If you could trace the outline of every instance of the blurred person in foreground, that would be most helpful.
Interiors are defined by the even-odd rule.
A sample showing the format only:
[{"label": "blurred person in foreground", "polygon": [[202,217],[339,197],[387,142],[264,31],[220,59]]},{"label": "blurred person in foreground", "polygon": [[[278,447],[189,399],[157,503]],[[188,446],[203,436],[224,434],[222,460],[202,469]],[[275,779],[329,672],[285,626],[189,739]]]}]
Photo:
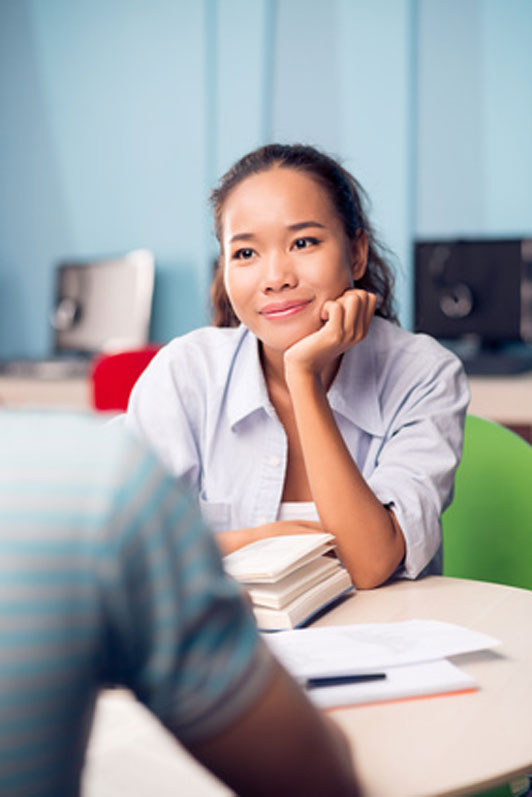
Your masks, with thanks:
[{"label": "blurred person in foreground", "polygon": [[3,454],[0,469],[0,795],[79,795],[82,767],[96,698],[101,687],[118,684],[130,689],[198,760],[240,794],[359,795],[347,743],[333,723],[319,714],[261,641],[248,608],[242,601],[237,585],[224,574],[215,542],[192,505],[151,454],[119,426],[103,426],[95,416],[0,411],[0,436]]}]

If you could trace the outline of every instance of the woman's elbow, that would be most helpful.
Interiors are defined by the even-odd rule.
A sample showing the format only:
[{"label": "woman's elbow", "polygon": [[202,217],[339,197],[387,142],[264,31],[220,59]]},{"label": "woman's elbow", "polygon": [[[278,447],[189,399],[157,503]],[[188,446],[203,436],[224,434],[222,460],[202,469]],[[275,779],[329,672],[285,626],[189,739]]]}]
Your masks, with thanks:
[{"label": "woman's elbow", "polygon": [[372,570],[350,575],[356,588],[360,590],[368,590],[376,588],[386,583],[395,570],[385,571],[375,570]]},{"label": "woman's elbow", "polygon": [[352,563],[344,561],[344,565],[348,571],[356,588],[362,590],[373,589],[383,585],[390,580],[401,564],[404,559],[404,553],[400,551],[394,551],[386,555],[379,557],[372,556],[367,562],[361,562],[359,558]]}]

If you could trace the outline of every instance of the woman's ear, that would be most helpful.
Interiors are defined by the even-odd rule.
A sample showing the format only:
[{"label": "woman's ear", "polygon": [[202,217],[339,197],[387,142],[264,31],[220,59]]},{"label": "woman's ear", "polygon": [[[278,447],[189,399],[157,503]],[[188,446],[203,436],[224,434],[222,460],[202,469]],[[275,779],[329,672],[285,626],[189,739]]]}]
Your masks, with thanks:
[{"label": "woman's ear", "polygon": [[359,231],[355,236],[352,243],[352,276],[355,281],[361,278],[364,274],[367,266],[368,252],[368,242],[367,237],[364,231]]}]

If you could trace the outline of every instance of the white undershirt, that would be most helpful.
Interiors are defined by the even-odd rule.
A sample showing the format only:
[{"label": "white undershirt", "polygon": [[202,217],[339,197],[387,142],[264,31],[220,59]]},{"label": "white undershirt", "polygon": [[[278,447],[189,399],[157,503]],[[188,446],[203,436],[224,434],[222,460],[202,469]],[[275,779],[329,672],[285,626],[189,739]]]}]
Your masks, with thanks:
[{"label": "white undershirt", "polygon": [[296,520],[315,521],[319,522],[319,518],[316,507],[314,502],[311,501],[307,502],[282,502],[279,509],[277,520],[282,521],[292,521]]}]

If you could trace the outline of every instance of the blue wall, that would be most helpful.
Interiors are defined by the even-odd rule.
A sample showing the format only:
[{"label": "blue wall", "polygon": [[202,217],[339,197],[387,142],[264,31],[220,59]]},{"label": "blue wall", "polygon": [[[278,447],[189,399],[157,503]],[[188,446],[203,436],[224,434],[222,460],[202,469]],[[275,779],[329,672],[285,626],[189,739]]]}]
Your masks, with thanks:
[{"label": "blue wall", "polygon": [[142,245],[154,249],[157,265],[152,339],[164,341],[208,320],[208,284],[215,246],[207,200],[210,187],[237,156],[268,140],[305,140],[340,156],[365,186],[372,200],[372,217],[383,239],[397,254],[400,273],[398,292],[402,321],[411,323],[411,242],[414,236],[469,234],[532,234],[532,47],[532,4],[527,0],[259,0],[16,0],[0,0],[0,357],[46,354],[52,341],[47,317],[53,300],[55,264],[63,258],[109,255]]},{"label": "blue wall", "polygon": [[417,133],[418,147],[417,168],[416,231],[421,237],[464,235],[532,236],[532,3],[528,0],[429,0],[418,5]]}]

